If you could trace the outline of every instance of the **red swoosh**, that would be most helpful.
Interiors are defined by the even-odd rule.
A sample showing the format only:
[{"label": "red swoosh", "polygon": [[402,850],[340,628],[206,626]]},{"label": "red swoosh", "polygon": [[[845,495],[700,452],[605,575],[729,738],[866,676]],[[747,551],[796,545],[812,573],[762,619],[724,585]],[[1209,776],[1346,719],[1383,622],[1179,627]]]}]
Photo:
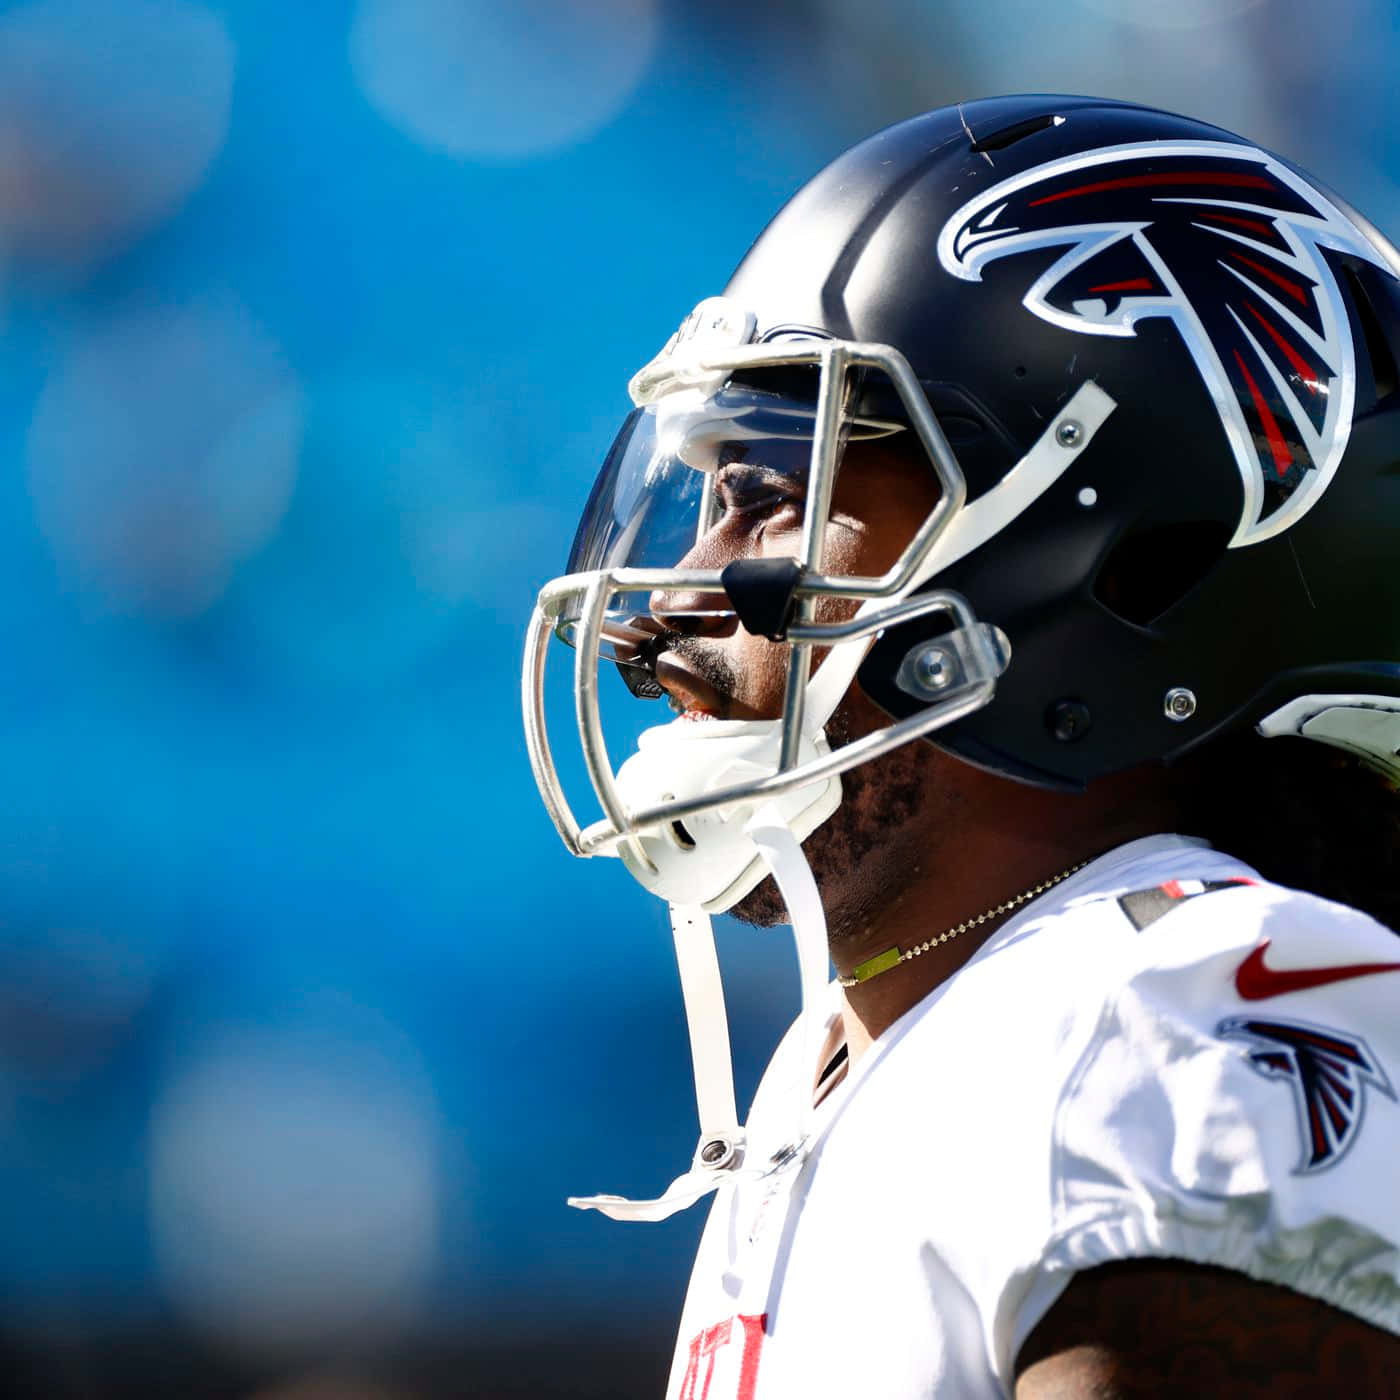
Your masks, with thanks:
[{"label": "red swoosh", "polygon": [[1264,958],[1271,941],[1265,940],[1254,949],[1237,969],[1235,983],[1238,995],[1245,1000],[1259,1000],[1355,978],[1393,971],[1400,971],[1400,963],[1369,963],[1296,970],[1277,970],[1266,967]]}]

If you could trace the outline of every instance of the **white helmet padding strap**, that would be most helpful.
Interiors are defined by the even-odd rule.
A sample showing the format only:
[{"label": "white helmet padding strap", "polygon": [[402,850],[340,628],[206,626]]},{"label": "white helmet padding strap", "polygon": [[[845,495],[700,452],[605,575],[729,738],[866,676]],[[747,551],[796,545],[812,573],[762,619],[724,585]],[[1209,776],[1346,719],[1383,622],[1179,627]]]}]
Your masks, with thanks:
[{"label": "white helmet padding strap", "polygon": [[1256,727],[1263,737],[1294,735],[1313,739],[1353,753],[1380,771],[1393,783],[1400,783],[1400,698],[1363,694],[1316,694],[1299,697],[1266,716]]}]

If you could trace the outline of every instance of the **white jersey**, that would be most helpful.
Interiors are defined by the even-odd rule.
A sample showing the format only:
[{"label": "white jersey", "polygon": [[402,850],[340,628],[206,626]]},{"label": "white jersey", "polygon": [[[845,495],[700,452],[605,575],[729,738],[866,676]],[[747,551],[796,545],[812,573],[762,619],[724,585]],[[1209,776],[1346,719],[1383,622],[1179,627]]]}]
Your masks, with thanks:
[{"label": "white jersey", "polygon": [[[797,1397],[972,1398],[1010,1395],[1017,1349],[1077,1272],[1110,1261],[1161,1255],[1226,1267],[1312,1295],[1400,1333],[1400,939],[1360,912],[1263,882],[1240,862],[1185,837],[1161,836],[1135,842],[1101,858],[1006,922],[963,968],[888,1029],[818,1109],[812,1148],[799,1168],[726,1186],[716,1197],[693,1272],[668,1392],[669,1400],[793,1400]],[[814,1081],[789,1034],[766,1073],[750,1113],[748,1162],[765,1161],[781,1144],[796,1077]]]}]

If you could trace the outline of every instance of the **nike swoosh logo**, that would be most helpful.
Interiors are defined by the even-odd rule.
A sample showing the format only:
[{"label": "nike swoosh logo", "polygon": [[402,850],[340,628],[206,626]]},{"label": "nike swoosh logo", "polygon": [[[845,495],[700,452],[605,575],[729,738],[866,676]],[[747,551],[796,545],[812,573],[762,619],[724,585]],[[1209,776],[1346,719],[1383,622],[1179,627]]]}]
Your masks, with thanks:
[{"label": "nike swoosh logo", "polygon": [[1266,940],[1253,949],[1236,971],[1235,984],[1238,995],[1245,1000],[1259,1000],[1351,979],[1400,970],[1400,962],[1354,964],[1307,969],[1277,970],[1265,965],[1265,956],[1271,941]]}]

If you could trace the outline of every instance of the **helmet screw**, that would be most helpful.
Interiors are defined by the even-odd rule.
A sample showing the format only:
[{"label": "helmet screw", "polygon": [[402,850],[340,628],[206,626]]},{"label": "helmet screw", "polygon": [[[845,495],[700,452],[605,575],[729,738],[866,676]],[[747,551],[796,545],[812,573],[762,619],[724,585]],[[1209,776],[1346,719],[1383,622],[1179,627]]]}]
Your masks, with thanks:
[{"label": "helmet screw", "polygon": [[1054,737],[1061,742],[1073,742],[1085,737],[1092,725],[1092,718],[1088,707],[1080,701],[1062,699],[1051,708],[1048,718],[1049,727]]},{"label": "helmet screw", "polygon": [[946,688],[952,681],[954,669],[947,651],[942,646],[929,646],[920,652],[914,661],[913,678],[921,687],[930,692],[937,692]]},{"label": "helmet screw", "polygon": [[1164,713],[1169,720],[1180,722],[1190,719],[1196,712],[1198,703],[1195,694],[1189,689],[1182,687],[1174,687],[1167,692],[1164,698]]},{"label": "helmet screw", "polygon": [[1062,447],[1071,448],[1079,444],[1083,435],[1083,428],[1081,423],[1072,419],[1065,419],[1058,424],[1055,435],[1057,441]]},{"label": "helmet screw", "polygon": [[722,1138],[716,1138],[705,1143],[701,1148],[699,1154],[700,1159],[707,1167],[718,1168],[727,1164],[732,1158],[734,1154],[734,1145],[727,1140]]}]

